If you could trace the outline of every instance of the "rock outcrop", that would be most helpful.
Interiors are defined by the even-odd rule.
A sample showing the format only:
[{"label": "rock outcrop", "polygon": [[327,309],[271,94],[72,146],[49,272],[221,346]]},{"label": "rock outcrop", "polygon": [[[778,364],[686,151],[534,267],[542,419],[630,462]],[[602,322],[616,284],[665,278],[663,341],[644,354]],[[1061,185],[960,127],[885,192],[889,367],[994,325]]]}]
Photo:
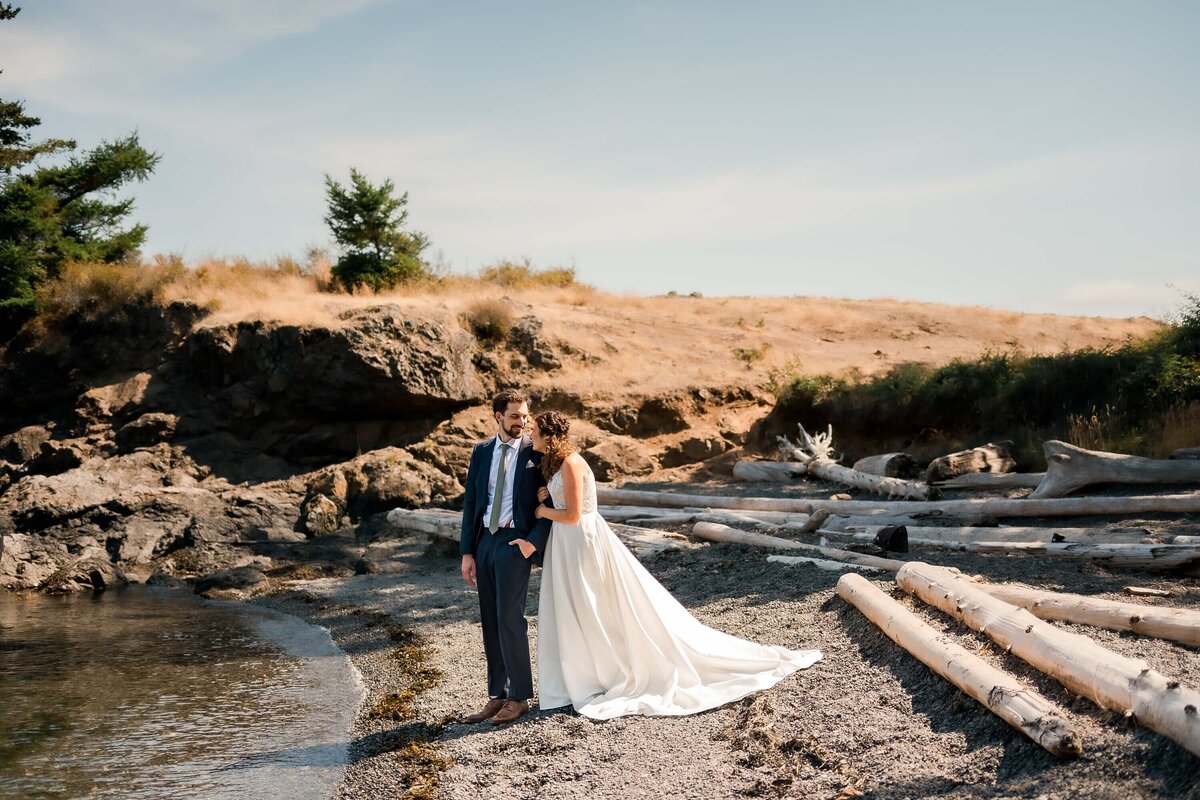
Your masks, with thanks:
[{"label": "rock outcrop", "polygon": [[[321,561],[332,572],[369,572],[353,526],[391,508],[456,505],[472,446],[495,432],[485,400],[498,388],[526,385],[530,368],[543,372],[563,369],[563,359],[582,357],[563,342],[550,343],[537,316],[525,315],[513,325],[503,345],[487,353],[455,317],[435,312],[413,313],[393,303],[344,312],[336,325],[297,326],[261,321],[205,326],[203,309],[177,302],[163,307],[130,307],[103,319],[66,320],[56,329],[22,333],[0,355],[0,587],[62,591],[113,586],[125,579],[192,579],[236,567],[266,575]],[[535,410],[557,407],[577,419],[580,444],[601,481],[640,476],[664,467],[701,462],[722,454],[730,444],[712,425],[694,433],[689,427],[724,404],[753,401],[740,389],[691,389],[660,396],[582,396],[550,385],[533,389]],[[248,592],[262,587],[213,585],[212,592]]]}]

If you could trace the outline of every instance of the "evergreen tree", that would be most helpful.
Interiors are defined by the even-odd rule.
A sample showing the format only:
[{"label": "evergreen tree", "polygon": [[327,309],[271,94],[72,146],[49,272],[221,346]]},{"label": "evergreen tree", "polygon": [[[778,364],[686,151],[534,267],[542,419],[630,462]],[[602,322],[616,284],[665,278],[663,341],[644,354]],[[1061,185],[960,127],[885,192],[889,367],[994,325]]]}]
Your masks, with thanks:
[{"label": "evergreen tree", "polygon": [[[0,337],[8,333],[34,312],[36,285],[56,274],[67,261],[117,262],[134,255],[145,239],[146,226],[125,224],[133,206],[132,199],[114,198],[114,193],[125,184],[147,178],[161,157],[142,148],[135,133],[75,155],[76,142],[62,139],[32,140],[31,133],[42,121],[25,113],[24,103],[0,100]],[[21,9],[0,3],[0,21],[13,19]],[[50,166],[35,165],[39,157],[67,155]]]},{"label": "evergreen tree", "polygon": [[325,218],[342,253],[331,271],[334,281],[350,292],[364,285],[375,291],[394,287],[397,283],[419,276],[425,270],[419,254],[429,245],[424,234],[402,230],[408,215],[406,208],[408,193],[394,198],[394,183],[388,179],[378,186],[373,185],[353,167],[349,187],[344,187],[329,176],[325,176],[328,205],[328,212]]}]

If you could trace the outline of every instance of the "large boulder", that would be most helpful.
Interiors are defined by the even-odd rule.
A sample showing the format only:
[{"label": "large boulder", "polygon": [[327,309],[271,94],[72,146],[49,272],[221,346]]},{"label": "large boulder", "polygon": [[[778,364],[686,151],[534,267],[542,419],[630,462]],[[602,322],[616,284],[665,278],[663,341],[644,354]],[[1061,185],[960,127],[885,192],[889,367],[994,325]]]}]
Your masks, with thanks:
[{"label": "large boulder", "polygon": [[98,591],[126,585],[129,581],[121,569],[109,561],[99,557],[91,557],[76,561],[61,568],[45,579],[39,587],[39,591],[50,593],[65,593],[81,591]]},{"label": "large boulder", "polygon": [[179,417],[173,414],[158,412],[150,412],[142,415],[118,429],[115,436],[118,447],[128,450],[145,446],[151,446],[171,439],[179,424]]},{"label": "large boulder", "polygon": [[259,594],[270,588],[269,580],[263,572],[250,566],[242,566],[223,569],[197,579],[194,584],[194,593],[214,599],[235,599]]},{"label": "large boulder", "polygon": [[551,344],[542,334],[542,321],[534,315],[528,315],[516,321],[511,328],[508,335],[508,345],[524,356],[530,366],[547,371],[562,368],[562,362]]},{"label": "large boulder", "polygon": [[581,454],[599,481],[611,481],[621,477],[643,475],[654,471],[657,465],[652,456],[640,445],[630,440],[613,439],[584,450]]},{"label": "large boulder", "polygon": [[259,321],[196,330],[187,340],[187,357],[196,377],[208,387],[227,387],[214,396],[232,418],[253,418],[265,415],[329,418],[401,418],[448,412],[482,400],[485,392],[471,359],[476,352],[475,339],[445,318],[417,316],[392,303],[343,313],[341,326],[298,326]]},{"label": "large boulder", "polygon": [[669,468],[708,460],[724,453],[730,449],[732,445],[722,437],[714,436],[691,436],[667,448],[661,457],[662,465]]},{"label": "large boulder", "polygon": [[14,432],[0,438],[0,459],[18,465],[22,464],[35,458],[40,452],[42,444],[50,441],[51,433],[45,425],[32,425],[21,428]]}]

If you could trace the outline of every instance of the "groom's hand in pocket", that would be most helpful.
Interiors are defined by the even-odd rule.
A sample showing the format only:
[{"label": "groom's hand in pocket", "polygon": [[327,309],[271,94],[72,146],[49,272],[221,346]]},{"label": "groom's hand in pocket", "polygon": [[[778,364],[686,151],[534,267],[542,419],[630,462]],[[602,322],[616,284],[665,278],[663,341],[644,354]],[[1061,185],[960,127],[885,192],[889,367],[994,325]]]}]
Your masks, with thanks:
[{"label": "groom's hand in pocket", "polygon": [[515,539],[510,543],[518,548],[523,558],[527,559],[536,551],[536,547],[530,542],[524,539]]}]

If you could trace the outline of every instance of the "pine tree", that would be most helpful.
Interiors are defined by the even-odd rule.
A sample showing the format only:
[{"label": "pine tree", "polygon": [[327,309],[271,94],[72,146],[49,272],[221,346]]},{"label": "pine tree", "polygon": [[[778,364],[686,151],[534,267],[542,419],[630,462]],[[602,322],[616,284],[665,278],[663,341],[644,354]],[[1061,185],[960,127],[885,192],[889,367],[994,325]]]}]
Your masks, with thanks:
[{"label": "pine tree", "polygon": [[375,291],[394,287],[397,283],[417,277],[425,271],[419,254],[429,245],[424,234],[402,230],[408,215],[406,207],[409,194],[393,197],[394,183],[388,179],[378,186],[373,185],[360,173],[352,167],[349,187],[344,187],[329,176],[325,176],[328,204],[328,212],[325,219],[343,253],[331,271],[333,279],[349,292],[365,285]]},{"label": "pine tree", "polygon": [[[134,255],[145,239],[145,225],[125,226],[134,201],[114,197],[115,191],[130,182],[146,180],[161,157],[142,148],[136,133],[75,155],[76,142],[62,139],[32,140],[32,132],[42,121],[25,113],[24,103],[0,100],[0,338],[6,335],[36,311],[36,287],[70,261],[117,262]],[[14,19],[21,9],[0,3],[0,21]],[[44,156],[67,156],[51,166],[39,166],[35,163]]]}]

